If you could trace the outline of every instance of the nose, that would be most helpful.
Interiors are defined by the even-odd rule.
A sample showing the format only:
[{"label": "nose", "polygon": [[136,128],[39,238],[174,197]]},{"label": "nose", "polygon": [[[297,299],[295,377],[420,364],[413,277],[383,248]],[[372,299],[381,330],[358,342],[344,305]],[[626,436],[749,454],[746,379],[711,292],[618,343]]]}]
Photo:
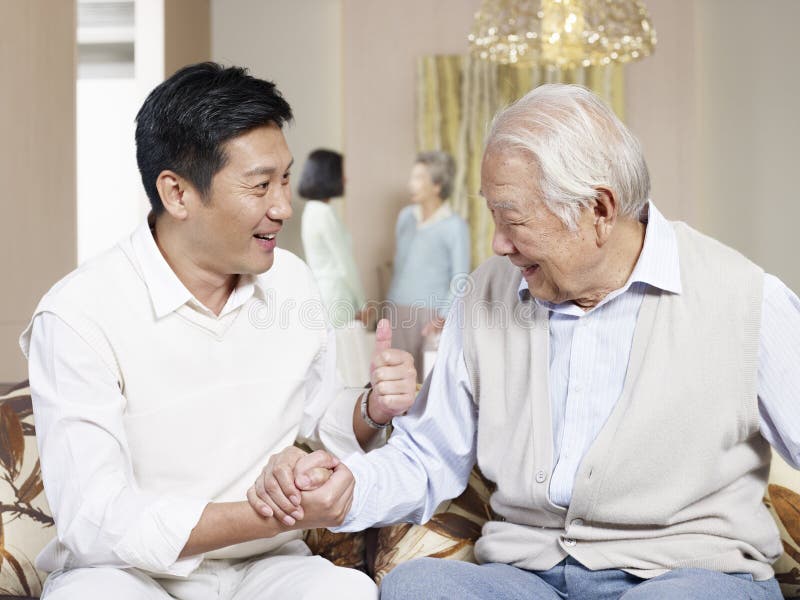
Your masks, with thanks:
[{"label": "nose", "polygon": [[499,227],[495,226],[495,228],[492,239],[492,249],[495,254],[501,256],[505,256],[516,253],[516,249],[513,243],[503,230]]},{"label": "nose", "polygon": [[267,215],[271,220],[278,221],[286,220],[292,217],[293,211],[291,203],[291,188],[289,184],[276,186],[276,190],[270,197],[270,204],[267,210]]}]

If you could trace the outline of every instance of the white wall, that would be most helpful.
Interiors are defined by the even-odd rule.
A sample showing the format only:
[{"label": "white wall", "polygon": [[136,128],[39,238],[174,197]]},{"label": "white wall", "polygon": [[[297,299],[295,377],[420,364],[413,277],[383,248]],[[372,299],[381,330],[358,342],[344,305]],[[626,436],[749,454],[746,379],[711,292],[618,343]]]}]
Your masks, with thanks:
[{"label": "white wall", "polygon": [[[800,136],[800,122],[794,109],[800,90],[795,62],[800,53],[800,40],[792,29],[800,19],[800,0],[646,0],[659,37],[655,55],[626,67],[626,119],[642,142],[652,174],[654,200],[668,217],[682,219],[737,248],[799,290],[800,269],[794,262],[793,227],[800,214],[795,183],[790,179],[797,153],[794,143]],[[344,218],[353,235],[357,261],[369,296],[377,297],[376,266],[392,256],[394,216],[404,200],[408,166],[414,151],[414,66],[417,55],[466,51],[465,36],[480,0],[408,0],[402,3],[367,0],[306,0],[288,3],[277,0],[212,0],[212,54],[218,60],[249,65],[256,75],[276,80],[296,111],[297,123],[286,132],[299,163],[307,151],[323,144],[346,152],[348,160],[348,194]],[[284,246],[297,249],[298,214],[284,237]]]},{"label": "white wall", "polygon": [[800,217],[800,200],[793,174],[798,157],[796,142],[800,137],[800,119],[797,108],[800,86],[795,62],[800,54],[800,41],[793,28],[800,19],[800,3],[795,0],[762,0],[759,4],[743,0],[647,0],[659,40],[655,55],[627,68],[627,121],[644,145],[653,180],[653,199],[668,217],[682,219],[733,246],[782,279],[795,290],[800,290],[800,268],[796,262],[795,225]]},{"label": "white wall", "polygon": [[699,161],[703,175],[700,190],[701,209],[699,222],[707,233],[735,246],[766,269],[780,277],[796,291],[800,293],[800,273],[797,226],[800,221],[800,191],[797,183],[800,131],[800,82],[797,65],[800,54],[800,39],[796,31],[800,16],[800,3],[796,0],[766,0],[755,4],[741,0],[705,0],[696,7],[698,29],[698,97],[700,122]]},{"label": "white wall", "polygon": [[81,263],[116,243],[138,225],[147,211],[148,206],[145,200],[135,158],[134,119],[140,105],[135,79],[104,78],[100,79],[79,79],[77,83],[77,102],[78,262]]},{"label": "white wall", "polygon": [[395,221],[400,208],[408,202],[407,181],[415,155],[416,66],[418,57],[435,54],[459,54],[467,51],[467,34],[481,0],[405,0],[401,2],[366,0],[343,0],[344,15],[345,143],[349,164],[349,201],[346,206],[345,223],[351,228],[357,261],[368,298],[380,299],[377,266],[393,258]]},{"label": "white wall", "polygon": [[692,199],[697,195],[696,187],[699,183],[697,165],[697,147],[699,131],[695,91],[696,25],[693,10],[694,0],[647,0],[647,6],[658,36],[658,42],[654,54],[625,68],[626,96],[626,122],[641,142],[649,165],[653,189],[653,198],[661,211],[671,218],[695,222],[696,204]]},{"label": "white wall", "polygon": [[75,164],[75,61],[76,16],[72,3],[46,0],[0,1],[0,81],[4,82],[0,96],[0,277],[0,382],[17,382],[26,376],[27,366],[18,344],[18,337],[27,324],[41,296],[76,265]]},{"label": "white wall", "polygon": [[79,78],[77,86],[78,259],[81,263],[116,243],[139,225],[150,210],[150,205],[142,185],[136,161],[135,132],[135,116],[150,91],[178,68],[188,63],[209,59],[210,45],[208,0],[136,0],[134,4],[133,33],[134,56],[133,75],[127,78],[115,76],[114,64],[97,65],[89,72],[95,76]]},{"label": "white wall", "polygon": [[[292,174],[295,190],[306,157],[311,150],[322,146],[342,152],[342,45],[341,0],[307,0],[288,2],[284,0],[211,0],[211,48],[212,60],[248,67],[253,75],[273,81],[292,107],[296,121],[284,131],[295,160]],[[303,200],[294,195],[294,217],[288,221],[279,237],[279,245],[301,255],[302,249],[299,233]]]}]

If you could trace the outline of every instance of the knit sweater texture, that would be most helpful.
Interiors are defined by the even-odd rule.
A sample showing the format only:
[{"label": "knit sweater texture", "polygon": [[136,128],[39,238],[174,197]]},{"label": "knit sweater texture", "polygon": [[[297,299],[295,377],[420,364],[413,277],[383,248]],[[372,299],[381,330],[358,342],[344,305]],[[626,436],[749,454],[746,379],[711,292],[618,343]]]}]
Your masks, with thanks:
[{"label": "knit sweater texture", "polygon": [[475,550],[478,561],[506,563],[529,570],[547,570],[569,555],[591,569],[621,569],[648,579],[672,569],[694,567],[726,572],[749,572],[759,581],[773,576],[770,565],[782,552],[776,527],[762,501],[769,470],[770,447],[761,436],[756,386],[763,271],[740,254],[680,223],[673,223],[678,243],[683,293],[675,294],[653,289],[640,308],[624,387],[615,407],[577,470],[571,505],[565,509],[550,502],[547,491],[554,464],[548,381],[549,350],[548,311],[531,298],[519,299],[520,272],[504,258],[491,259],[475,272],[475,287],[465,299],[466,320],[464,353],[479,414],[477,453],[481,472],[498,485],[490,500],[496,517],[485,525]]}]

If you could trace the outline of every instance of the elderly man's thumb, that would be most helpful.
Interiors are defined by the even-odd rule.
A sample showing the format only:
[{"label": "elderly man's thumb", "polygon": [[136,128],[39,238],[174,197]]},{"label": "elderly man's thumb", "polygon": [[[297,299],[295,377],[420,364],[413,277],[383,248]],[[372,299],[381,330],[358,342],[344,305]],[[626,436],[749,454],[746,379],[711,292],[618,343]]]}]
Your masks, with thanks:
[{"label": "elderly man's thumb", "polygon": [[330,477],[333,469],[339,464],[339,460],[334,456],[323,450],[318,450],[302,457],[296,464],[294,469],[295,479],[295,485],[302,491],[309,491],[317,488],[323,485]]},{"label": "elderly man's thumb", "polygon": [[327,482],[333,472],[332,469],[321,467],[315,467],[296,477],[295,484],[302,491],[311,491],[320,487]]}]

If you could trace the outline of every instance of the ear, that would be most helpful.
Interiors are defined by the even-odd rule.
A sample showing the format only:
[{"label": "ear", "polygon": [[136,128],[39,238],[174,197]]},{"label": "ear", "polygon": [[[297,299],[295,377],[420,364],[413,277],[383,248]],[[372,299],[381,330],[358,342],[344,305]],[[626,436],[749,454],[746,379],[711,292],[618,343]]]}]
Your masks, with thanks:
[{"label": "ear", "polygon": [[613,190],[606,188],[597,188],[597,195],[593,206],[594,218],[594,225],[599,246],[602,246],[609,238],[618,218],[618,206]]},{"label": "ear", "polygon": [[195,196],[197,196],[197,191],[189,184],[187,180],[170,170],[164,170],[159,175],[156,182],[156,186],[161,200],[166,212],[174,218],[178,220],[185,220],[189,215],[189,210],[194,203]]}]

